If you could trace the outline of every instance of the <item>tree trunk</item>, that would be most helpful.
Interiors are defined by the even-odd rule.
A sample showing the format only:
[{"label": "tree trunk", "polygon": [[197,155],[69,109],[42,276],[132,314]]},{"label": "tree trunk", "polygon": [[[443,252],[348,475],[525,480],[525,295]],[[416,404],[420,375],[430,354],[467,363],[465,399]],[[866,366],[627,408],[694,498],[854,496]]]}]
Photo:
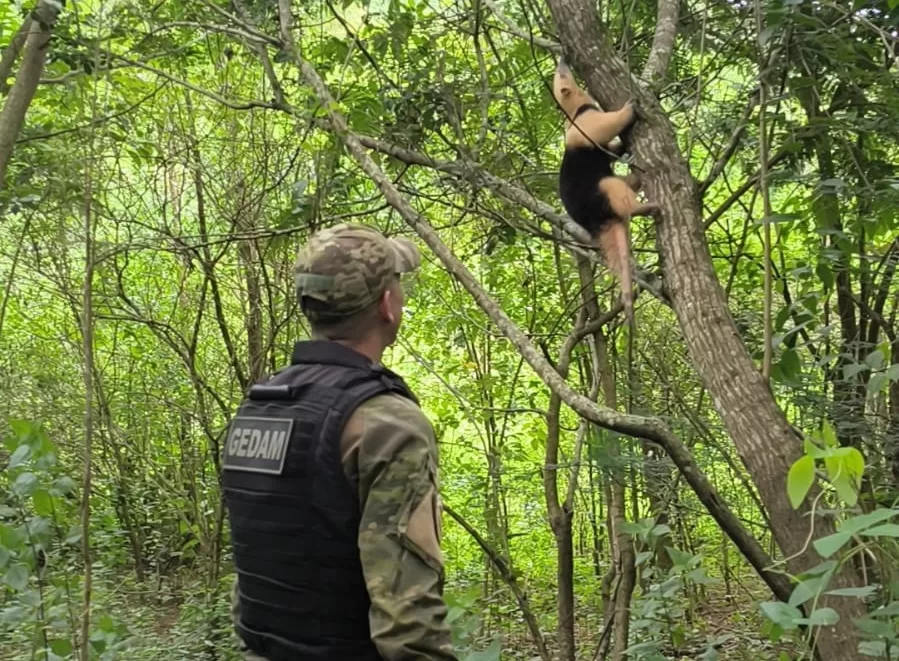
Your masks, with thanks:
[{"label": "tree trunk", "polygon": [[[263,339],[263,323],[262,319],[263,297],[259,280],[258,268],[259,261],[255,238],[249,238],[238,241],[238,253],[244,275],[248,302],[248,307],[245,318],[245,328],[247,340],[247,350],[248,380],[250,384],[257,383],[263,376],[266,354]],[[248,191],[244,177],[240,175],[237,181],[236,190],[238,205],[234,215],[234,226],[244,235],[251,236],[257,230],[258,202],[252,192]]]},{"label": "tree trunk", "polygon": [[8,92],[9,88],[7,81],[12,72],[13,66],[28,36],[31,29],[31,18],[30,16],[25,19],[17,32],[0,57],[0,93],[5,94]]},{"label": "tree trunk", "polygon": [[[52,30],[62,6],[60,0],[40,0],[27,21],[27,32],[21,66],[0,117],[0,189],[5,188],[6,172],[16,140],[23,125],[26,114],[37,88],[46,57]],[[10,48],[19,43],[20,36],[16,35]]]},{"label": "tree trunk", "polygon": [[[591,3],[581,0],[548,0],[558,28],[566,61],[585,78],[588,89],[604,108],[620,108],[630,95],[636,98],[639,118],[632,131],[631,145],[648,199],[661,205],[661,220],[656,221],[657,237],[666,285],[693,363],[708,390],[721,417],[770,514],[773,535],[783,553],[790,558],[786,566],[794,575],[823,561],[808,541],[810,502],[809,498],[795,511],[787,498],[786,477],[791,464],[801,456],[801,444],[742,342],[714,272],[690,172],[679,150],[673,128],[655,98],[637,86],[626,66],[604,39]],[[860,599],[822,598],[817,605],[833,607],[841,616],[838,624],[818,630],[818,642],[822,657],[835,660],[856,659],[858,639],[852,620],[865,612]],[[841,572],[833,577],[831,587],[859,586],[859,580],[851,566],[844,564]],[[833,523],[825,518],[815,521],[815,538],[834,533]]]}]

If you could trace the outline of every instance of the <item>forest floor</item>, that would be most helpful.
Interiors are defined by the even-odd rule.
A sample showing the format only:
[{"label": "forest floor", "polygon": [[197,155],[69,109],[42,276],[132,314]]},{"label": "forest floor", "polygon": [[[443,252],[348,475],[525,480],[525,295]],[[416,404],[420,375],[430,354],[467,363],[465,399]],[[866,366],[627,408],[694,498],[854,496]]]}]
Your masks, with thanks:
[{"label": "forest floor", "polygon": [[[230,619],[230,581],[223,581],[214,599],[205,596],[202,582],[186,580],[177,585],[152,581],[139,585],[132,580],[103,581],[95,586],[95,622],[107,621],[105,636],[109,646],[103,658],[135,661],[241,661]],[[797,659],[787,645],[770,643],[763,633],[764,622],[756,604],[769,598],[762,586],[747,578],[738,589],[739,595],[727,596],[722,585],[709,586],[704,594],[695,596],[691,605],[682,600],[683,617],[656,630],[657,652],[653,654],[633,654],[631,659],[677,659],[685,661],[775,661]],[[478,633],[476,646],[483,649],[498,632],[503,638],[503,659],[528,661],[539,658],[525,628],[518,624],[516,615],[507,610],[500,627],[487,624]],[[577,634],[582,646],[578,659],[592,660],[603,624],[598,617],[579,617]],[[0,661],[24,661],[33,657],[25,640],[0,640]],[[547,630],[546,641],[551,651],[555,646],[554,635]],[[710,640],[719,643],[710,651]],[[584,604],[581,613],[592,609]]]},{"label": "forest floor", "polygon": [[[763,634],[764,620],[756,604],[769,598],[763,585],[751,579],[744,579],[734,596],[728,596],[721,585],[711,586],[694,600],[691,613],[681,620],[682,639],[675,646],[670,635],[660,645],[661,658],[688,661],[775,661],[798,658],[787,643],[771,643]],[[215,647],[219,661],[238,659],[227,611],[227,595],[210,611],[202,598],[189,597],[200,594],[200,590],[182,589],[179,595],[171,594],[152,609],[152,617],[147,620],[146,613],[128,626],[136,635],[132,640],[127,658],[139,661],[212,658],[207,651]],[[517,629],[503,633],[504,651],[502,659],[539,659],[525,629]],[[602,623],[581,620],[578,633],[581,640],[590,641],[578,658],[591,659]],[[479,637],[486,645],[496,632],[487,627]],[[718,642],[713,653],[709,651],[710,641]],[[552,636],[547,636],[550,648],[554,647]],[[688,605],[684,602],[683,607],[689,613]]]}]

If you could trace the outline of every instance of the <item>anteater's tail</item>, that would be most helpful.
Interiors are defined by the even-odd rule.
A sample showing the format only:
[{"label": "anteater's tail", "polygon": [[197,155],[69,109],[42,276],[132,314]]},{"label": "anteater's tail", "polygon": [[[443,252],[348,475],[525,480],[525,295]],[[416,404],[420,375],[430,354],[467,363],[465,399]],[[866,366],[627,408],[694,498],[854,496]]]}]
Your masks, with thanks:
[{"label": "anteater's tail", "polygon": [[616,219],[606,224],[597,237],[599,247],[607,262],[609,268],[618,279],[621,285],[622,293],[622,300],[629,323],[633,326],[634,322],[632,280],[630,265],[630,254],[626,223]]}]

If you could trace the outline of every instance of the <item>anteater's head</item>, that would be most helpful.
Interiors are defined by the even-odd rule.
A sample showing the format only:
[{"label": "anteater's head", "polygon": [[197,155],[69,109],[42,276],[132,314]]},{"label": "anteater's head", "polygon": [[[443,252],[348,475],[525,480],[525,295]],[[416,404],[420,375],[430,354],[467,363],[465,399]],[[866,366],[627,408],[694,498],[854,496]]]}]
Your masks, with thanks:
[{"label": "anteater's head", "polygon": [[576,111],[585,104],[596,106],[596,101],[577,85],[570,69],[564,61],[560,59],[554,74],[553,87],[553,94],[558,104],[569,118],[573,117]]}]

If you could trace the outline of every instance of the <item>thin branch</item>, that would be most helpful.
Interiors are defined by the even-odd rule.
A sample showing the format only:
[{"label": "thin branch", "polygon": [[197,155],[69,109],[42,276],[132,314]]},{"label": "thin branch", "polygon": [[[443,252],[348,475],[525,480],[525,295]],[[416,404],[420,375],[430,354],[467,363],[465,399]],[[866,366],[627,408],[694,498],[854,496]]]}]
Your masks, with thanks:
[{"label": "thin branch", "polygon": [[764,330],[764,352],[762,368],[762,375],[766,380],[770,379],[773,357],[773,339],[772,306],[773,302],[771,226],[772,222],[772,211],[768,183],[768,149],[766,121],[767,90],[765,77],[762,34],[763,28],[761,0],[755,0],[754,7],[759,53],[759,159],[760,163],[759,176],[759,186],[763,203],[764,218],[763,223],[764,293],[763,313]]},{"label": "thin branch", "polygon": [[160,69],[151,66],[139,61],[134,60],[109,52],[108,56],[133,66],[153,73],[179,85],[213,100],[229,108],[236,110],[247,110],[256,108],[279,109],[282,107],[277,104],[259,101],[249,101],[244,103],[240,103],[229,100],[216,93],[197,86],[185,80]]},{"label": "thin branch", "polygon": [[[733,192],[729,198],[707,217],[704,223],[704,228],[707,230],[742,197],[743,193],[744,194],[758,183],[760,178],[760,171],[758,170],[752,175],[746,181]],[[786,158],[789,153],[788,148],[785,148],[769,160],[766,168],[770,169]]]},{"label": "thin branch", "polygon": [[557,55],[561,55],[562,50],[560,45],[556,42],[551,40],[536,36],[519,26],[503,12],[493,0],[483,0],[484,3],[490,10],[506,27],[510,33],[534,45],[549,51]]},{"label": "thin branch", "polygon": [[204,23],[189,21],[173,21],[157,27],[153,33],[170,28],[181,27],[190,28],[194,30],[204,30],[226,34],[259,44],[267,44],[278,48],[281,44],[278,40],[263,33],[252,31],[252,32],[213,23]]},{"label": "thin branch", "polygon": [[140,107],[144,103],[152,98],[168,84],[164,82],[151,92],[133,104],[122,110],[99,118],[91,122],[73,127],[53,132],[19,138],[15,144],[20,144],[40,140],[44,140],[93,127],[107,122],[127,114]]},{"label": "thin branch", "polygon": [[749,119],[754,108],[759,103],[759,96],[758,89],[754,89],[751,93],[741,118],[733,132],[727,146],[711,169],[706,177],[698,186],[698,194],[701,199],[708,189],[721,174],[738,148],[749,123]]},{"label": "thin branch", "polygon": [[548,650],[537,620],[530,606],[526,592],[522,589],[510,566],[475,528],[448,504],[444,502],[443,510],[453,518],[475,541],[489,559],[512,592],[527,623],[541,658],[547,661],[553,657]]}]

